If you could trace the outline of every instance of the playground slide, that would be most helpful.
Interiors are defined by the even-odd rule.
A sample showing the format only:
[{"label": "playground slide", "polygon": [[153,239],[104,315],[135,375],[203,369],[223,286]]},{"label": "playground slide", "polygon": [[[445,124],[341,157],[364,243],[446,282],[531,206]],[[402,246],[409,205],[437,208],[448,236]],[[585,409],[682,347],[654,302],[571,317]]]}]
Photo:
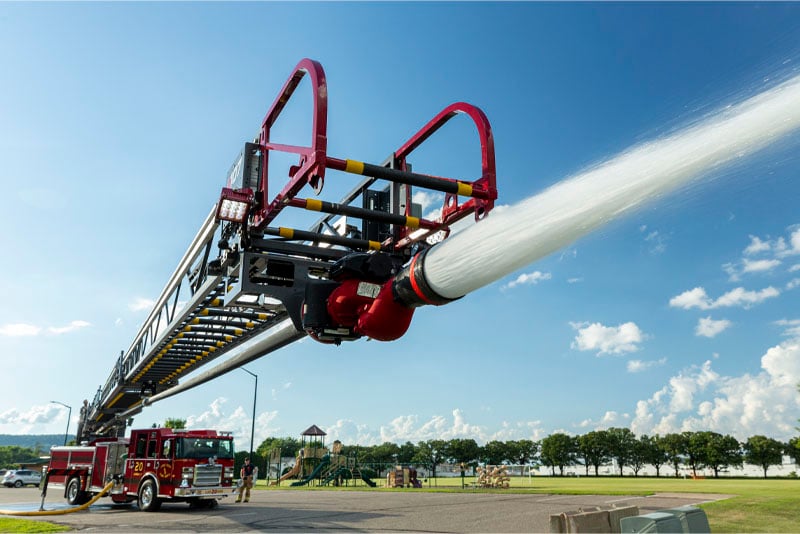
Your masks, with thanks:
[{"label": "playground slide", "polygon": [[296,476],[300,471],[301,464],[300,457],[297,457],[296,462],[293,468],[285,474],[277,481],[271,482],[271,485],[275,485],[280,482],[282,482],[287,479]]},{"label": "playground slide", "polygon": [[371,479],[361,474],[361,478],[368,486],[372,487],[376,487],[377,484]]},{"label": "playground slide", "polygon": [[331,472],[322,482],[321,485],[326,485],[335,479],[340,476],[344,476],[345,474],[349,473],[349,469],[345,467],[339,467]]},{"label": "playground slide", "polygon": [[321,461],[309,475],[302,479],[292,483],[291,486],[301,486],[307,484],[319,476],[319,475],[330,463],[330,456],[326,454],[326,455],[321,458]]}]

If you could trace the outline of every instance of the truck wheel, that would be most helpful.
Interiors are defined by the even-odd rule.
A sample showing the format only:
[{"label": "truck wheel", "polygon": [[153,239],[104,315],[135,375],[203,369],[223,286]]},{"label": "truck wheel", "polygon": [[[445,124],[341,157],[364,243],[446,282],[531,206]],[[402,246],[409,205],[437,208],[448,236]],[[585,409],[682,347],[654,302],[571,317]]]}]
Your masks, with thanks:
[{"label": "truck wheel", "polygon": [[152,512],[159,510],[162,501],[157,496],[157,491],[156,486],[152,479],[148,479],[143,482],[139,490],[138,497],[138,506],[141,511]]},{"label": "truck wheel", "polygon": [[74,477],[69,480],[67,487],[66,496],[68,504],[73,505],[81,505],[88,501],[88,494],[80,489],[80,480],[78,477]]}]

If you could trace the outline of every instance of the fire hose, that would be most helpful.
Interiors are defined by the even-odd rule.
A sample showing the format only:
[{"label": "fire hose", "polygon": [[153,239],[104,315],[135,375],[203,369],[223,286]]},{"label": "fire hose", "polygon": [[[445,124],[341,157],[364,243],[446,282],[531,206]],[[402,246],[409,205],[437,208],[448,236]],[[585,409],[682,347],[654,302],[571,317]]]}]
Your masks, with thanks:
[{"label": "fire hose", "polygon": [[79,506],[72,508],[56,510],[21,511],[5,510],[0,510],[0,515],[27,516],[36,516],[63,515],[84,510],[93,504],[107,493],[114,486],[114,481],[111,481],[96,495],[89,501]]}]

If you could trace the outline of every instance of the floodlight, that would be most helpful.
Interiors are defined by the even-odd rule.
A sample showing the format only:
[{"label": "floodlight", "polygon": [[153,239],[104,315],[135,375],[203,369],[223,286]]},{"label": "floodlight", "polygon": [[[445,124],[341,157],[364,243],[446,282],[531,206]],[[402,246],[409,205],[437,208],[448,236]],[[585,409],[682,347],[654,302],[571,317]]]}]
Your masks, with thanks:
[{"label": "floodlight", "polygon": [[247,188],[236,190],[228,188],[223,188],[218,206],[216,217],[218,220],[222,220],[240,223],[244,222],[248,215],[249,209],[252,203],[253,195],[252,189]]}]

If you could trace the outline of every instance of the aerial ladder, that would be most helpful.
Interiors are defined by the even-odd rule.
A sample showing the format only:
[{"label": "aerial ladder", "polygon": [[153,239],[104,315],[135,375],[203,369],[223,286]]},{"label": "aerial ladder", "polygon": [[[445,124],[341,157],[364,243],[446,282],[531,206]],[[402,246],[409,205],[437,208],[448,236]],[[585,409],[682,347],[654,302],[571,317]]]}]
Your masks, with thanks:
[{"label": "aerial ladder", "polygon": [[[334,344],[366,337],[389,342],[405,334],[416,306],[450,302],[427,285],[422,267],[426,250],[449,235],[452,224],[471,215],[479,221],[491,211],[497,196],[493,137],[487,116],[475,106],[460,101],[446,107],[379,165],[333,157],[327,153],[327,84],[321,64],[304,58],[295,68],[265,116],[257,136],[245,144],[230,169],[218,202],[211,209],[128,349],[119,355],[107,379],[81,410],[77,436],[79,441],[106,436],[121,436],[134,415],[148,405],[201,384],[309,335],[318,342]],[[480,176],[471,180],[436,176],[412,170],[408,157],[442,126],[459,113],[469,117],[477,129],[481,154]],[[304,76],[310,80],[313,107],[310,143],[304,147],[273,142],[271,131]],[[359,176],[358,184],[337,203],[314,198],[321,193],[330,170]],[[295,154],[299,161],[288,169],[289,181],[279,192],[269,191],[269,156],[274,153]],[[425,219],[411,197],[416,190],[443,193],[443,205],[437,215]],[[319,212],[319,219],[306,230],[277,225],[282,212],[290,210]]]}]

